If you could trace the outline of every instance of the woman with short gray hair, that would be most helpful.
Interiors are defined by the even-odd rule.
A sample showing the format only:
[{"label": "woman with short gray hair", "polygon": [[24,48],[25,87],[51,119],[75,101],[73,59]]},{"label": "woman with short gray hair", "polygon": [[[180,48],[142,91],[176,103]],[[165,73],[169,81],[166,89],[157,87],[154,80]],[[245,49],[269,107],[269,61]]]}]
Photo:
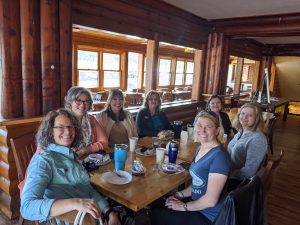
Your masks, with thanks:
[{"label": "woman with short gray hair", "polygon": [[75,87],[70,88],[65,98],[65,107],[73,112],[79,121],[81,125],[83,133],[83,140],[81,146],[79,146],[77,153],[80,157],[100,150],[104,150],[108,148],[108,141],[107,137],[103,128],[95,118],[94,116],[88,114],[88,111],[92,110],[93,104],[92,96],[89,90],[83,87]]}]

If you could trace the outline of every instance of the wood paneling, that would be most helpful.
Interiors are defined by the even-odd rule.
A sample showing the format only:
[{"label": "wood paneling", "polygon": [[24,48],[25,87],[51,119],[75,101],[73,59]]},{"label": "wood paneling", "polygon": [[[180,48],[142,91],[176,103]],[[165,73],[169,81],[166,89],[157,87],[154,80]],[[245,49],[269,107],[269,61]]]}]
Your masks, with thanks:
[{"label": "wood paneling", "polygon": [[154,34],[157,33],[160,35],[160,40],[171,43],[191,47],[200,48],[202,43],[206,42],[208,30],[203,19],[199,18],[160,1],[150,1],[142,0],[138,1],[130,0],[122,0],[124,1],[112,0],[108,1],[102,0],[75,0],[73,6],[73,23],[77,24],[121,33],[134,35],[149,39],[154,39]]},{"label": "wood paneling", "polygon": [[266,48],[261,44],[255,41],[247,40],[230,40],[229,47],[229,54],[231,55],[254,60],[261,60],[261,58],[263,54],[263,52]]}]

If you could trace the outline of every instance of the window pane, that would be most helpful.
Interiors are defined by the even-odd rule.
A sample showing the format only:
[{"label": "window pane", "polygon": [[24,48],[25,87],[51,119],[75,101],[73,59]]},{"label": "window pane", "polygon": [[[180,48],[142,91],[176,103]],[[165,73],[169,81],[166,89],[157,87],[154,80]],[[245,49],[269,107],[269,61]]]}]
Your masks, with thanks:
[{"label": "window pane", "polygon": [[98,52],[94,52],[88,51],[78,50],[78,69],[92,69],[97,70],[98,68]]},{"label": "window pane", "polygon": [[186,85],[192,85],[193,81],[193,74],[186,74]]},{"label": "window pane", "polygon": [[159,72],[165,72],[170,73],[171,67],[171,60],[165,59],[160,59],[159,68]]},{"label": "window pane", "polygon": [[[137,89],[138,79],[139,60],[139,53],[128,52],[128,77],[127,86],[127,90],[131,91],[133,89]],[[140,66],[142,66],[141,64]]]},{"label": "window pane", "polygon": [[182,73],[179,74],[177,73],[176,72],[175,85],[183,85],[184,79],[184,74]]},{"label": "window pane", "polygon": [[170,75],[171,77],[170,73],[166,73],[166,72],[164,73],[159,73],[159,86],[165,86],[170,85]]},{"label": "window pane", "polygon": [[79,75],[78,86],[80,86],[88,88],[94,88],[98,87],[99,79],[98,71],[93,71],[79,70]]},{"label": "window pane", "polygon": [[120,87],[120,72],[106,71],[104,71],[104,87]]},{"label": "window pane", "polygon": [[184,73],[184,61],[177,61],[176,68],[176,73]]},{"label": "window pane", "polygon": [[119,54],[107,53],[103,53],[103,70],[120,70],[120,56]]},{"label": "window pane", "polygon": [[187,62],[187,66],[186,73],[194,73],[194,63],[192,62]]},{"label": "window pane", "polygon": [[146,63],[147,61],[145,56],[144,61],[144,74],[143,83],[143,87],[145,87],[146,79]]}]

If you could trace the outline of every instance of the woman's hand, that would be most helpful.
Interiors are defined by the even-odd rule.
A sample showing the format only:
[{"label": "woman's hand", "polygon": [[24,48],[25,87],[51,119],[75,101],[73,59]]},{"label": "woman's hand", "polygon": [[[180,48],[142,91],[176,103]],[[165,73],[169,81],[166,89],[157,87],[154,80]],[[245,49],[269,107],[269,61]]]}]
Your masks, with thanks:
[{"label": "woman's hand", "polygon": [[165,206],[166,206],[170,209],[178,211],[185,211],[184,204],[181,200],[178,199],[173,196],[169,197],[166,201]]},{"label": "woman's hand", "polygon": [[101,216],[101,212],[97,203],[94,199],[85,199],[75,198],[74,201],[74,207],[76,210],[85,212],[90,214],[96,219],[100,218]]},{"label": "woman's hand", "polygon": [[108,225],[121,225],[120,221],[119,220],[118,213],[116,212],[112,212],[109,214],[109,218]]},{"label": "woman's hand", "polygon": [[82,156],[89,154],[88,153],[88,149],[86,148],[81,148],[81,149],[76,152],[76,153],[80,159]]}]

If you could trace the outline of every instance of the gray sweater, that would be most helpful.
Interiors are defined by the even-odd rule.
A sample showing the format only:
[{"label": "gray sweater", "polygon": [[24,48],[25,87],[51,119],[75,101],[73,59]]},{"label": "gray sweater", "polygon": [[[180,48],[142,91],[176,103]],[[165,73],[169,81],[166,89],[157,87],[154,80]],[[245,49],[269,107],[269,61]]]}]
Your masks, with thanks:
[{"label": "gray sweater", "polygon": [[252,132],[246,133],[242,135],[242,131],[239,131],[230,142],[228,145],[228,150],[231,158],[232,168],[230,177],[236,179],[241,180],[244,178],[250,178],[256,174],[260,168],[262,162],[264,158],[267,153],[268,146],[266,136],[261,132]]}]

